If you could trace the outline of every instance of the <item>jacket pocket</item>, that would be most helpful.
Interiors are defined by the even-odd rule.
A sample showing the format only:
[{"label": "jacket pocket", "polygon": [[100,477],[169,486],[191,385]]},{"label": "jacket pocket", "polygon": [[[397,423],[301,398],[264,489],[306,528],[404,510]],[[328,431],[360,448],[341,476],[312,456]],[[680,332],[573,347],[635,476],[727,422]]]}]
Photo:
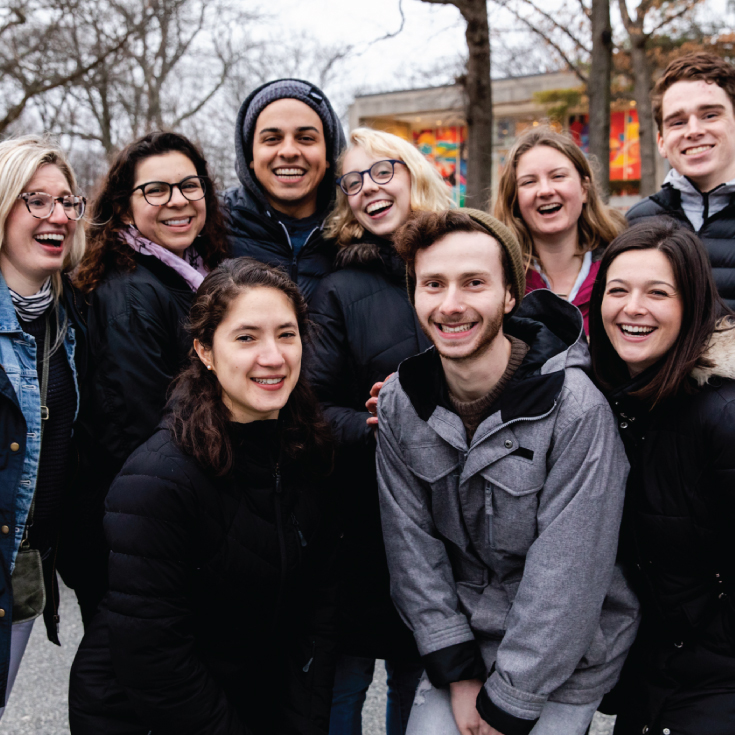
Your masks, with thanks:
[{"label": "jacket pocket", "polygon": [[538,495],[543,486],[545,475],[545,468],[537,466],[538,463],[521,458],[507,457],[481,471],[485,481],[485,522],[486,528],[485,539],[490,549],[524,557],[538,534],[537,520],[538,506]]}]

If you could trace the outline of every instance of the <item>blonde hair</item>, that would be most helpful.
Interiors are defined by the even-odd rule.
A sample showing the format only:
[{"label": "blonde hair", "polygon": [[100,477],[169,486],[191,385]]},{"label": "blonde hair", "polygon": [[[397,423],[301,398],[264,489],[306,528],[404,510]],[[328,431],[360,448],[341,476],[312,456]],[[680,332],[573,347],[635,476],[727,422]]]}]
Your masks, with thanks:
[{"label": "blonde hair", "polygon": [[[59,169],[66,179],[72,194],[77,194],[77,184],[75,175],[63,151],[52,139],[44,136],[28,135],[7,140],[0,143],[0,251],[5,243],[5,225],[8,217],[24,188],[43,165],[54,165]],[[78,222],[71,246],[66,256],[61,271],[73,270],[82,259],[85,249],[85,233],[82,223]],[[57,302],[62,292],[61,272],[52,275],[52,286]]]},{"label": "blonde hair", "polygon": [[532,258],[537,256],[531,234],[520,213],[518,205],[516,169],[521,155],[538,146],[545,146],[561,152],[575,167],[588,196],[584,204],[578,222],[578,243],[581,254],[606,246],[628,226],[623,215],[602,202],[592,168],[584,154],[569,134],[557,132],[546,125],[526,130],[517,140],[511,150],[500,178],[497,197],[493,214],[512,230],[520,242],[528,267]]},{"label": "blonde hair", "polygon": [[[423,155],[410,143],[393,134],[362,127],[352,131],[349,137],[349,145],[337,161],[337,171],[340,176],[346,154],[358,147],[366,151],[369,155],[377,157],[382,156],[403,161],[407,166],[411,179],[410,202],[411,211],[441,211],[454,207],[449,189],[439,173]],[[340,246],[349,245],[353,240],[361,238],[365,230],[356,220],[349,204],[348,198],[338,186],[336,202],[325,229],[325,236],[336,240]]]}]

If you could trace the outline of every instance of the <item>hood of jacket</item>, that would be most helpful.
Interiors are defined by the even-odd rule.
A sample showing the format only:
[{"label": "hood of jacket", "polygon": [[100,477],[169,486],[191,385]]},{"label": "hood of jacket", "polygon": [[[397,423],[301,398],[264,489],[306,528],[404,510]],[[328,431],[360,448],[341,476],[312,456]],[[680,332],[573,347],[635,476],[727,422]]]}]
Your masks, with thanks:
[{"label": "hood of jacket", "polygon": [[[529,351],[496,403],[503,422],[525,417],[541,416],[551,410],[564,384],[565,370],[574,367],[589,372],[591,364],[584,329],[583,317],[577,308],[548,290],[540,289],[525,296],[519,308],[504,324],[504,333],[517,338],[529,345]],[[403,362],[398,369],[400,383],[417,413],[424,421],[428,421],[438,405],[452,410],[439,355],[433,347],[428,350]]]},{"label": "hood of jacket", "polygon": [[712,367],[697,367],[691,372],[692,377],[699,386],[704,386],[713,376],[735,380],[735,319],[730,319],[729,324],[726,318],[720,322],[717,329],[712,335],[704,356],[712,363]]},{"label": "hood of jacket", "polygon": [[246,137],[252,138],[253,130],[248,130],[248,136],[244,135],[243,126],[249,106],[254,98],[263,90],[277,82],[286,81],[300,82],[310,87],[311,91],[324,107],[324,112],[332,118],[337,133],[332,141],[327,138],[327,159],[330,165],[319,187],[318,211],[326,213],[330,208],[336,196],[335,176],[337,159],[346,145],[344,134],[340,120],[326,96],[319,88],[303,80],[295,79],[281,79],[265,83],[251,92],[241,106],[236,119],[235,130],[236,173],[243,187],[253,201],[264,211],[270,210],[263,188],[253,174],[250,165],[252,158],[252,144],[247,141]]},{"label": "hood of jacket", "polygon": [[335,259],[335,269],[341,269],[352,268],[360,270],[370,270],[379,269],[384,270],[391,279],[405,283],[406,273],[405,263],[398,254],[390,240],[369,234],[355,241],[339,249]]}]

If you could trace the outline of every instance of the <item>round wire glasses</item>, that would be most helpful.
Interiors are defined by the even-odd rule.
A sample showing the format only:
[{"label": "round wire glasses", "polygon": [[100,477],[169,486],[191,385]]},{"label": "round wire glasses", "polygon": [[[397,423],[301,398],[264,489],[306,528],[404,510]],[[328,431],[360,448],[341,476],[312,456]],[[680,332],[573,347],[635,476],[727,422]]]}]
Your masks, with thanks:
[{"label": "round wire glasses", "polygon": [[353,196],[359,193],[363,187],[364,175],[368,174],[375,183],[380,185],[388,183],[394,177],[395,164],[407,165],[404,162],[396,159],[386,159],[374,163],[370,168],[363,171],[355,171],[349,172],[338,178],[336,182],[344,193],[348,196]]}]

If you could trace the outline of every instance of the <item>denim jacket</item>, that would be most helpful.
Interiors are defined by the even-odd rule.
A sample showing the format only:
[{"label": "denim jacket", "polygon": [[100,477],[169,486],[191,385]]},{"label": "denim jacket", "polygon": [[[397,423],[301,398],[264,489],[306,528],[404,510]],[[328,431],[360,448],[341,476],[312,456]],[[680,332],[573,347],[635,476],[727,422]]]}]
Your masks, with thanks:
[{"label": "denim jacket", "polygon": [[[36,367],[37,344],[34,337],[23,332],[17,317],[6,282],[0,272],[0,558],[2,565],[0,580],[0,697],[4,691],[7,672],[12,612],[12,590],[10,581],[34,492],[38,473],[40,449],[40,382]],[[77,405],[75,417],[79,407],[79,391],[74,357],[76,342],[74,328],[69,324],[64,341],[64,347],[77,389]],[[59,303],[59,320],[63,325],[65,317],[63,306]]]}]

